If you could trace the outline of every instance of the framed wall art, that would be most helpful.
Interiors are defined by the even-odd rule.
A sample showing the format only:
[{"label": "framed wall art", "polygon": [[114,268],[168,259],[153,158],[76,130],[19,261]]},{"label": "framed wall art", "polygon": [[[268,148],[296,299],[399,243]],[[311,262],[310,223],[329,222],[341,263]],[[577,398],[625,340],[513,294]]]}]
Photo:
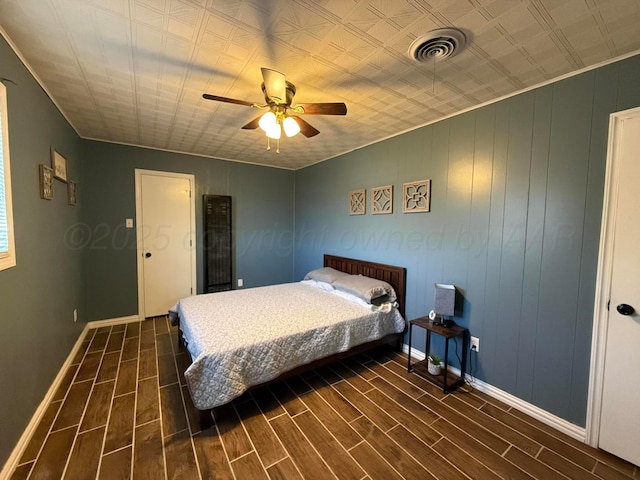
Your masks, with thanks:
[{"label": "framed wall art", "polygon": [[372,188],[371,196],[372,206],[372,214],[389,214],[393,213],[393,185],[388,185],[386,186],[376,187]]},{"label": "framed wall art", "polygon": [[68,204],[74,206],[75,206],[77,202],[77,197],[76,182],[74,181],[68,181],[67,186],[67,190]]},{"label": "framed wall art", "polygon": [[54,173],[54,177],[64,182],[67,182],[67,159],[58,152],[53,148],[51,148],[51,167]]},{"label": "framed wall art", "polygon": [[403,212],[407,213],[430,212],[431,180],[421,180],[403,184]]},{"label": "framed wall art", "polygon": [[349,215],[364,215],[366,212],[366,189],[360,189],[349,192]]},{"label": "framed wall art", "polygon": [[41,164],[39,166],[39,172],[40,194],[41,198],[49,200],[53,199],[53,177],[54,179],[53,169],[45,165]]}]

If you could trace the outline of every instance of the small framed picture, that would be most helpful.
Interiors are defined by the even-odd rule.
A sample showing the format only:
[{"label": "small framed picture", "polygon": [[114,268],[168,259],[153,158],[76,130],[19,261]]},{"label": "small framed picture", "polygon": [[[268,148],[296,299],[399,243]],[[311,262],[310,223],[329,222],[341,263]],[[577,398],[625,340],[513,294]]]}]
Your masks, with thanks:
[{"label": "small framed picture", "polygon": [[64,182],[67,182],[67,159],[58,152],[53,148],[51,150],[51,167],[54,173],[54,177]]},{"label": "small framed picture", "polygon": [[77,202],[77,197],[76,182],[74,181],[68,181],[67,185],[67,189],[68,203],[70,205],[75,206]]},{"label": "small framed picture", "polygon": [[39,166],[40,192],[41,198],[49,200],[53,199],[53,169],[45,165],[41,164]]}]

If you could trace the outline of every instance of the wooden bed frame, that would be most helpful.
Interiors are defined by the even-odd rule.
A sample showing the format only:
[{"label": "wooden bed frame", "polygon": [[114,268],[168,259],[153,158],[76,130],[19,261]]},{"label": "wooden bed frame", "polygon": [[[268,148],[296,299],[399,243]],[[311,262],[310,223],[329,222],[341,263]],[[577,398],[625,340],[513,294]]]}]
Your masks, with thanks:
[{"label": "wooden bed frame", "polygon": [[[399,306],[399,312],[404,316],[404,310],[406,295],[406,268],[372,262],[324,254],[324,265],[346,273],[357,275],[359,274],[387,282],[394,288]],[[253,386],[248,391],[253,390],[320,367],[344,358],[358,354],[385,344],[392,344],[401,352],[404,335],[407,329],[406,324],[403,332],[388,335],[380,339],[353,347],[349,350],[331,355],[294,368],[267,382]],[[200,410],[200,424],[202,431],[213,425],[211,410]],[[183,348],[182,335],[178,318],[179,340],[179,349]]]}]

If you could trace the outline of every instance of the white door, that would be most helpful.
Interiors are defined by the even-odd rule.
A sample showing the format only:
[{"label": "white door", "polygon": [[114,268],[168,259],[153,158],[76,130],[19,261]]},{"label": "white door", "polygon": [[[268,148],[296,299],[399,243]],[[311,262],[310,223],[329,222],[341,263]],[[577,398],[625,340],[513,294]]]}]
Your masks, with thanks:
[{"label": "white door", "polygon": [[158,315],[163,315],[180,299],[191,295],[195,290],[195,272],[194,205],[192,197],[193,175],[188,175],[136,170],[138,246],[139,296],[141,313],[145,318]]},{"label": "white door", "polygon": [[615,139],[614,168],[609,199],[611,203],[608,207],[614,215],[608,232],[612,237],[611,277],[605,347],[602,404],[600,422],[599,447],[640,466],[640,247],[640,199],[638,192],[640,185],[640,110],[635,115],[619,122],[620,128]]}]

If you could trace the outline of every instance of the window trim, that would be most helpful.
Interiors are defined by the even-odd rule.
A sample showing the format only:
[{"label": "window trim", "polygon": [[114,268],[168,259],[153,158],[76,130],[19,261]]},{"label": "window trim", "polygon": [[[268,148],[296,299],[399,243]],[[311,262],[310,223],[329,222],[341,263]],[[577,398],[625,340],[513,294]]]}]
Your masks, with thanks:
[{"label": "window trim", "polygon": [[9,147],[9,129],[8,120],[7,97],[6,88],[4,84],[0,81],[0,107],[1,123],[0,127],[2,136],[2,155],[4,170],[4,179],[5,203],[8,237],[8,247],[9,251],[6,253],[0,253],[0,271],[16,266],[16,259],[13,218],[11,178]]}]

